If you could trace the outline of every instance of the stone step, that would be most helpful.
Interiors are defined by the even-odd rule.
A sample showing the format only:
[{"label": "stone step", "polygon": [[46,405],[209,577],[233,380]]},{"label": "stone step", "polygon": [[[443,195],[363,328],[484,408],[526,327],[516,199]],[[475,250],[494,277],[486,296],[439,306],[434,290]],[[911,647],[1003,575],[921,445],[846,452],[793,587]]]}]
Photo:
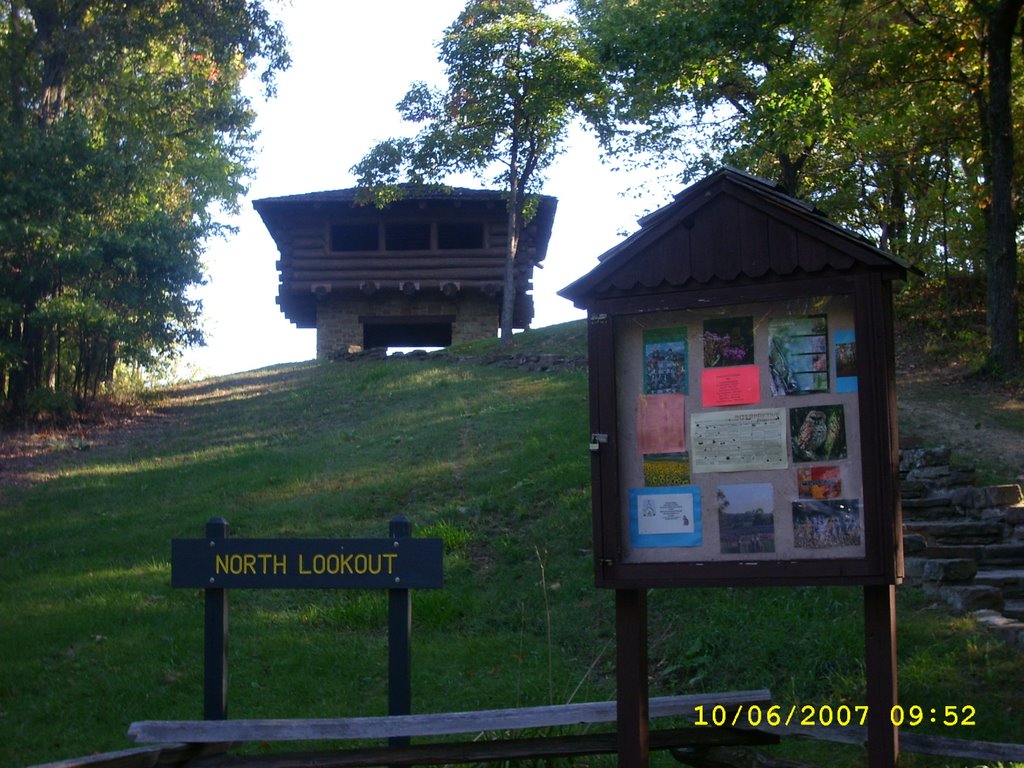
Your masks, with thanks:
[{"label": "stone step", "polygon": [[926,559],[923,566],[921,577],[924,581],[944,584],[970,582],[979,569],[975,560],[962,558],[963,559]]},{"label": "stone step", "polygon": [[1024,567],[1024,542],[1009,542],[1011,543],[992,544],[981,547],[979,560],[984,567],[993,566],[1017,566]]},{"label": "stone step", "polygon": [[917,496],[901,495],[901,506],[906,516],[908,509],[930,508],[932,507],[950,510],[954,507],[953,500],[949,495],[923,495]]},{"label": "stone step", "polygon": [[1007,519],[1020,521],[1024,520],[1024,505],[1017,500],[1008,501],[1019,494],[1019,486],[996,486],[998,487],[960,489],[949,494],[936,495],[930,494],[919,494],[902,491],[901,506],[904,520],[934,520],[938,519],[961,520],[1002,520]]},{"label": "stone step", "polygon": [[926,546],[921,552],[922,556],[929,558],[946,559],[970,559],[977,562],[982,560],[984,556],[984,552],[987,546],[1000,546],[998,545],[945,545],[938,544]]},{"label": "stone step", "polygon": [[946,466],[930,466],[911,469],[902,476],[904,482],[923,482],[935,488],[943,488],[950,489],[970,487],[974,484],[976,476],[975,469]]},{"label": "stone step", "polygon": [[1014,484],[1007,484],[996,486],[990,486],[984,489],[989,501],[989,506],[996,507],[1011,507],[1019,505],[1024,501],[1024,496],[1020,485]]},{"label": "stone step", "polygon": [[1024,623],[1008,616],[997,610],[985,609],[971,612],[979,624],[992,630],[1006,642],[1024,647]]},{"label": "stone step", "polygon": [[1021,501],[1021,491],[1019,485],[999,485],[1000,486],[974,487],[960,488],[950,491],[949,496],[952,503],[956,508],[967,511],[976,510],[994,510],[1000,517],[1006,509],[1018,505]]},{"label": "stone step", "polygon": [[900,472],[906,472],[923,467],[948,466],[952,459],[951,449],[945,446],[923,448],[907,448],[900,451]]},{"label": "stone step", "polygon": [[1012,529],[1017,539],[1024,541],[1024,504],[1006,508],[1003,522]]},{"label": "stone step", "polygon": [[1014,600],[1004,600],[1003,615],[1010,619],[1020,620],[1024,620],[1024,599],[1016,599]]},{"label": "stone step", "polygon": [[953,504],[952,499],[943,497],[907,498],[903,496],[901,503],[904,521],[913,520],[938,520],[954,518],[961,518],[966,517],[957,511]]},{"label": "stone step", "polygon": [[988,544],[929,544],[923,535],[916,533],[906,533],[903,538],[904,552],[905,556],[918,556],[930,558],[951,559],[963,558],[976,560],[983,565],[991,567],[1004,566],[1024,566],[1024,541],[1016,541]]},{"label": "stone step", "polygon": [[1004,606],[1004,598],[1001,590],[995,586],[974,583],[967,585],[948,585],[938,586],[925,584],[924,588],[929,594],[933,594],[943,599],[952,610],[958,613],[968,613],[980,610],[991,610],[1001,612]]},{"label": "stone step", "polygon": [[917,533],[922,535],[931,543],[946,545],[988,544],[999,543],[1003,537],[1004,529],[1000,523],[994,522],[972,521],[963,520],[951,521],[904,521],[904,533]]},{"label": "stone step", "polygon": [[1001,590],[1005,599],[1017,599],[1024,598],[1024,567],[1018,568],[980,568],[974,578],[975,584],[997,587]]}]

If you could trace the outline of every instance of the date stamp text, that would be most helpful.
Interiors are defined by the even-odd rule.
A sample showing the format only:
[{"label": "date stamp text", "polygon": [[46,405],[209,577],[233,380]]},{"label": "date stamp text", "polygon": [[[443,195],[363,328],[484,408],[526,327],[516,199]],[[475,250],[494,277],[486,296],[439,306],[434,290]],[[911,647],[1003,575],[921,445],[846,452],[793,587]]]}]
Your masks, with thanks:
[{"label": "date stamp text", "polygon": [[[696,726],[771,728],[795,726],[802,727],[864,726],[868,721],[869,709],[867,705],[792,704],[767,706],[757,705],[740,705],[735,707],[698,705],[694,707]],[[939,707],[915,705],[894,705],[888,714],[892,725],[898,727],[916,727],[928,724],[936,724],[948,727],[976,726],[977,709],[971,705],[946,705]]]}]

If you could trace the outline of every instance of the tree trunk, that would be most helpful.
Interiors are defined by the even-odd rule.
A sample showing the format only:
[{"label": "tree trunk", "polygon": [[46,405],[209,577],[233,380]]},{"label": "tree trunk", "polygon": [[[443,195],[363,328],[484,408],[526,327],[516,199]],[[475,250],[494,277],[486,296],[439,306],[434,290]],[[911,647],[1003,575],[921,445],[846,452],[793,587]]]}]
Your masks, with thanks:
[{"label": "tree trunk", "polygon": [[990,195],[988,216],[987,289],[987,321],[990,344],[988,366],[1004,374],[1019,371],[1021,360],[1019,334],[1019,299],[1017,285],[1016,216],[1013,124],[1011,107],[1012,73],[1011,57],[1014,31],[1023,6],[1024,0],[1002,0],[983,9],[987,26],[985,42],[988,65],[989,97],[986,118],[990,147],[989,173]]},{"label": "tree trunk", "polygon": [[12,367],[9,376],[8,405],[11,412],[17,415],[23,415],[27,412],[29,394],[40,387],[44,361],[43,350],[43,333],[30,319],[35,306],[23,307],[21,320],[17,324],[16,339],[21,357],[20,364]]},{"label": "tree trunk", "polygon": [[501,345],[507,348],[513,344],[513,317],[516,297],[515,274],[515,264],[518,252],[523,202],[523,191],[520,180],[519,145],[514,139],[510,151],[507,215],[508,226],[500,321],[500,333]]},{"label": "tree trunk", "polygon": [[508,224],[508,235],[504,275],[500,321],[500,335],[502,346],[508,346],[512,344],[513,330],[513,319],[516,295],[515,278],[515,261],[517,256],[520,224],[520,216],[518,210],[519,204],[513,201],[515,194],[509,199]]}]

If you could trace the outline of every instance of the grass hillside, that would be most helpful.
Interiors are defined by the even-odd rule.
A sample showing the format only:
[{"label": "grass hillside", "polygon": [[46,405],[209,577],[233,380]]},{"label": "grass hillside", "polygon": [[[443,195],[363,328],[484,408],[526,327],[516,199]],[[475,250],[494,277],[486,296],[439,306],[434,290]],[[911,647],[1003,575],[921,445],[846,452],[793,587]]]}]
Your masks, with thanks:
[{"label": "grass hillside", "polygon": [[[471,360],[393,360],[279,367],[213,380],[163,393],[151,416],[122,429],[51,440],[50,451],[22,468],[26,483],[0,486],[0,764],[17,766],[130,747],[124,734],[132,720],[201,718],[202,593],[170,588],[170,540],[200,537],[209,518],[223,515],[238,537],[384,537],[391,516],[407,515],[418,535],[443,537],[446,547],[444,589],[414,594],[414,710],[422,712],[609,699],[614,696],[613,595],[593,587],[590,527],[587,380],[584,371],[534,372],[484,363],[488,345],[474,345]],[[655,590],[651,596],[651,688],[654,695],[767,687],[780,704],[856,704],[864,702],[861,590],[824,588]],[[232,717],[327,717],[384,713],[386,706],[386,601],[379,591],[233,591],[232,596],[229,712]],[[976,706],[977,725],[962,732],[927,724],[919,731],[997,741],[1024,741],[1024,658],[964,618],[952,617],[911,589],[899,590],[900,693],[905,704]],[[523,334],[517,351],[582,355],[585,327],[577,322]],[[859,748],[792,742],[774,751],[823,766],[859,766],[864,760]],[[902,766],[939,766],[963,763],[907,756]]]}]

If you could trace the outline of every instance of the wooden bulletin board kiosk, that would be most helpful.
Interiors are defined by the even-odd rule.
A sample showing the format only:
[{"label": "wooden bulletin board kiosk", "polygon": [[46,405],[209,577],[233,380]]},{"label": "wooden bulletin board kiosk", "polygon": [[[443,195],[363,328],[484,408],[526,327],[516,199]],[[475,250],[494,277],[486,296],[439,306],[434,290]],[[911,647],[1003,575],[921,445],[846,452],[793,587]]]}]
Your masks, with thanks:
[{"label": "wooden bulletin board kiosk", "polygon": [[908,265],[841,227],[770,182],[725,168],[683,191],[668,205],[641,220],[640,230],[602,256],[597,267],[559,293],[588,311],[594,547],[596,584],[616,589],[620,631],[620,765],[646,765],[646,589],[652,587],[850,584],[864,586],[870,674],[885,680],[874,685],[880,716],[872,732],[873,766],[892,764],[898,749],[888,712],[895,699],[894,586],[902,577],[891,284],[906,277]]}]

